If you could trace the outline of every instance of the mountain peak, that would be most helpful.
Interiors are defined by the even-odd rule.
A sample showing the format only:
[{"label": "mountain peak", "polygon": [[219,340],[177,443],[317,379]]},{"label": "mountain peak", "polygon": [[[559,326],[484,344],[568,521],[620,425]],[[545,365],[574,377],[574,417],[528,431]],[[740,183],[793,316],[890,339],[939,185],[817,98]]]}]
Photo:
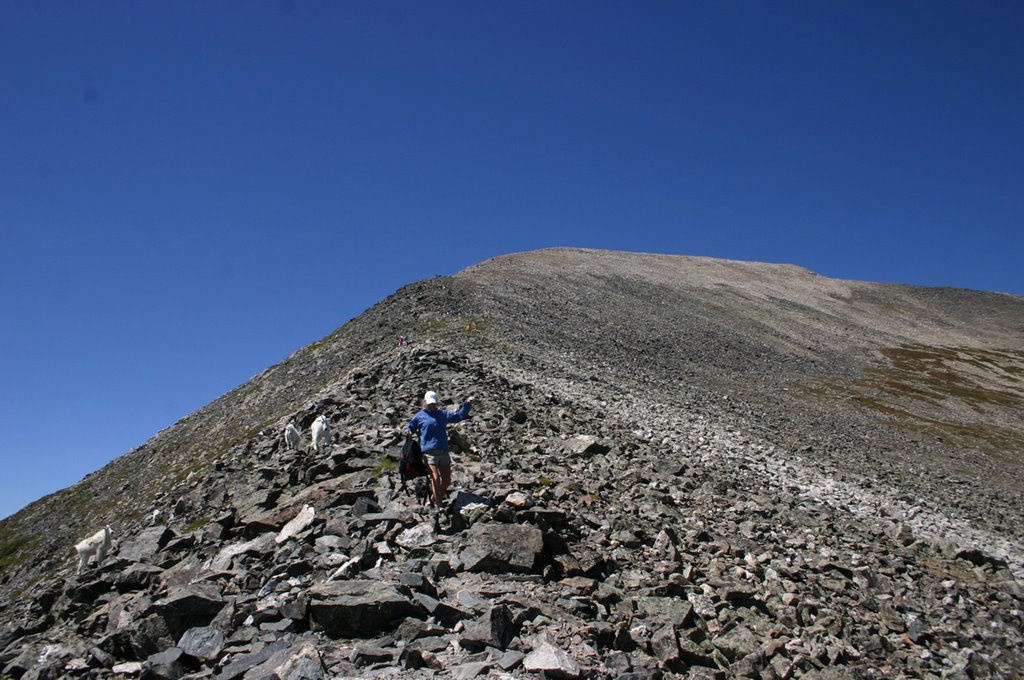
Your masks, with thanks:
[{"label": "mountain peak", "polygon": [[[201,677],[290,677],[285,669],[301,666],[318,678],[386,672],[616,677],[626,673],[798,677],[830,667],[852,674],[937,675],[955,667],[1008,676],[1021,666],[1019,612],[1024,562],[1021,497],[1024,299],[991,293],[833,280],[793,265],[565,248],[499,256],[455,274],[414,283],[69,488],[40,500],[0,524],[0,659],[3,675]],[[453,484],[446,514],[436,517],[400,488],[395,469],[404,427],[429,388],[450,408],[474,395],[472,418],[452,428]],[[115,538],[107,560],[78,574],[72,546],[109,523]],[[321,452],[286,443],[283,429],[291,421],[309,443],[311,423],[325,417],[332,437]]]}]

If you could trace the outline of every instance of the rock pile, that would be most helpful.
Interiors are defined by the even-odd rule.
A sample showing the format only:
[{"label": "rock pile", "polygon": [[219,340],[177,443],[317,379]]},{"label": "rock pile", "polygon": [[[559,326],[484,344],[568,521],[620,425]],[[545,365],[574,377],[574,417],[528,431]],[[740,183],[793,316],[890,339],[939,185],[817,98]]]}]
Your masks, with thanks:
[{"label": "rock pile", "polygon": [[[0,672],[6,677],[297,679],[339,677],[687,677],[692,678],[1021,677],[1024,569],[1020,544],[972,530],[965,522],[890,489],[872,486],[727,426],[710,415],[562,375],[532,371],[495,353],[470,353],[413,343],[371,360],[217,461],[211,474],[156,496],[157,523],[114,524],[115,544],[104,563],[76,575],[70,552],[62,580],[43,580],[7,606],[15,625],[0,632]],[[437,516],[397,489],[398,432],[428,387],[451,399],[477,397],[472,418],[456,427],[451,508]],[[281,437],[288,419],[305,429],[323,413],[334,439],[320,454],[289,449]]]}]

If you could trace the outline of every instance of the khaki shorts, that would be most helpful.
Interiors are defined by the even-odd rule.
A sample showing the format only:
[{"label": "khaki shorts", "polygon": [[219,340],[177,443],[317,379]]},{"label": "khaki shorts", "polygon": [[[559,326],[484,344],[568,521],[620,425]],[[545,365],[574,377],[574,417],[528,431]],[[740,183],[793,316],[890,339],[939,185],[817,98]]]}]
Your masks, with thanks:
[{"label": "khaki shorts", "polygon": [[446,450],[433,450],[429,451],[423,452],[423,457],[427,464],[436,466],[451,465],[452,460],[448,451]]}]

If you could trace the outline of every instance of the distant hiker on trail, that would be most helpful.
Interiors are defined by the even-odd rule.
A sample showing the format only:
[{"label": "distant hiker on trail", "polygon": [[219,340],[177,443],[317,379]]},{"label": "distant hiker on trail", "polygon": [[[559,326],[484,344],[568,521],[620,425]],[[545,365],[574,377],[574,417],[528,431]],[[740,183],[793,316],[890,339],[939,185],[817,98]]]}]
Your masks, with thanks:
[{"label": "distant hiker on trail", "polygon": [[435,508],[441,508],[451,481],[451,460],[446,426],[451,423],[457,423],[468,417],[473,399],[468,397],[457,411],[444,410],[439,407],[437,393],[429,390],[423,398],[423,408],[415,415],[402,432],[407,437],[417,433],[419,437],[421,450],[430,474],[431,488],[431,499]]}]

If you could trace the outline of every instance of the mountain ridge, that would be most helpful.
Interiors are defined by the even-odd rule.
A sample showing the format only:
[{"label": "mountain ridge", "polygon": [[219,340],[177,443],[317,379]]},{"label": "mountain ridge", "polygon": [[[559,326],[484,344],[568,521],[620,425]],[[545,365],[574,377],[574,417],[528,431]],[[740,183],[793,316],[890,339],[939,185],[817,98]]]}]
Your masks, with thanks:
[{"label": "mountain ridge", "polygon": [[[513,397],[521,391],[570,413],[536,426],[568,436],[565,422],[588,423],[612,402],[623,411],[608,428],[623,455],[655,456],[661,446],[740,485],[749,484],[724,466],[752,465],[778,489],[789,484],[831,510],[868,520],[854,505],[903,517],[921,541],[942,542],[942,532],[961,531],[1019,579],[1022,572],[1020,487],[1024,354],[1018,342],[1024,323],[1024,299],[1008,294],[831,280],[796,266],[577,249],[553,249],[493,258],[448,277],[437,277],[406,286],[335,331],[159,433],[147,443],[70,488],[40,500],[0,524],[2,622],[22,614],[17,601],[57,578],[70,578],[70,544],[104,522],[120,523],[126,546],[153,510],[192,506],[189,522],[174,529],[183,538],[193,522],[209,521],[197,489],[233,487],[224,470],[247,476],[245,461],[264,451],[268,474],[291,459],[270,444],[290,416],[306,427],[318,411],[328,409],[358,437],[346,449],[348,457],[380,457],[389,448],[395,427],[432,380],[463,388],[469,378],[506,396],[487,417],[501,437],[476,429],[477,448],[512,466],[503,450],[523,448],[521,456],[538,456],[547,445],[530,430],[528,447],[511,440],[520,425],[507,423],[502,413],[523,410]],[[304,484],[300,467],[279,484],[284,498]],[[677,452],[671,439],[651,435],[663,427],[692,442]],[[626,420],[647,434],[635,442],[622,427]],[[771,470],[770,455],[785,461],[788,478]],[[398,334],[413,338],[412,349],[393,346]],[[538,473],[560,461],[538,458]],[[378,405],[379,412],[363,407],[359,394]],[[40,537],[37,545],[16,542],[27,535]],[[950,488],[970,490],[962,497],[950,499]]]}]

